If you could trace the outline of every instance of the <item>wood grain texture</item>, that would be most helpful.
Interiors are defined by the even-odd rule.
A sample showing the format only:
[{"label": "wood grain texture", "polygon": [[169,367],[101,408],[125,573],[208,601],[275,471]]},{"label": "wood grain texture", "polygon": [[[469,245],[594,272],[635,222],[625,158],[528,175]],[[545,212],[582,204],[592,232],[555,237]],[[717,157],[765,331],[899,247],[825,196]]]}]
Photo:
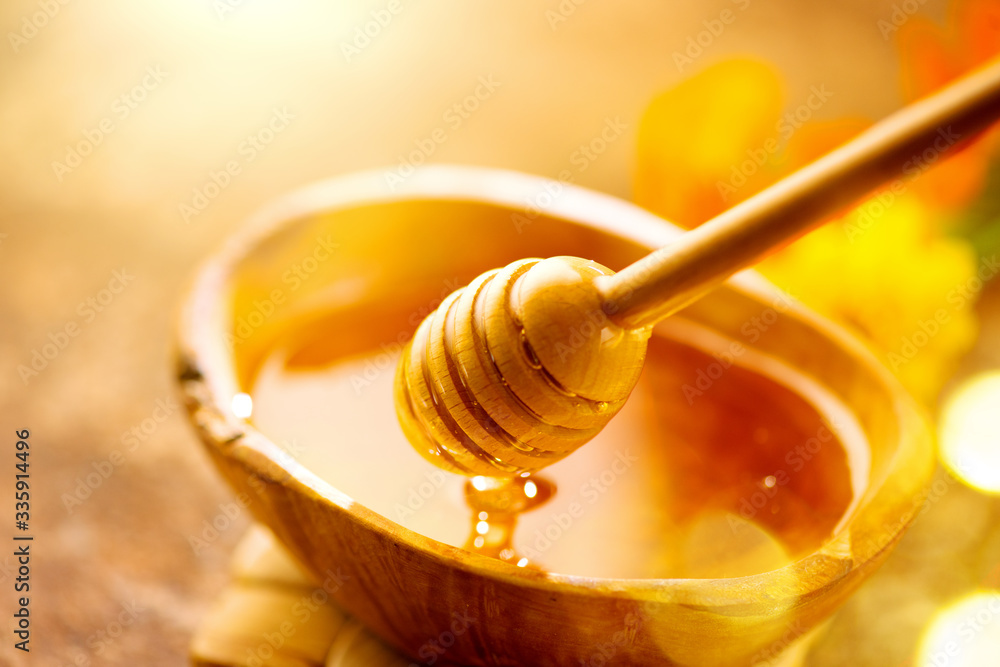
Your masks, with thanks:
[{"label": "wood grain texture", "polygon": [[396,383],[397,414],[410,442],[426,459],[443,468],[468,475],[511,476],[538,470],[564,457],[593,438],[624,405],[642,370],[650,330],[630,331],[611,323],[602,309],[603,299],[595,279],[614,273],[596,263],[572,257],[541,259],[519,260],[499,270],[488,272],[450,296],[423,322],[401,355]]},{"label": "wood grain texture", "polygon": [[[303,569],[266,528],[255,523],[246,534],[234,554],[232,567],[234,580],[202,623],[192,643],[191,660],[194,667],[405,667],[414,663],[372,634],[363,624],[329,601],[323,603],[324,610],[301,622],[302,614],[292,614],[287,600],[313,594],[322,584]],[[781,652],[767,662],[773,667],[799,667],[817,634],[825,628],[821,626],[811,632],[791,638]]]},{"label": "wood grain texture", "polygon": [[[895,381],[860,344],[835,326],[791,305],[753,348],[806,373],[851,408],[872,446],[868,485],[850,517],[822,547],[777,571],[734,579],[597,579],[530,571],[436,542],[406,529],[356,503],[287,457],[263,434],[230,412],[232,394],[247,390],[275,331],[293,325],[308,305],[316,305],[324,286],[345,278],[367,279],[360,301],[399,300],[401,284],[438,283],[446,276],[472,277],[491,266],[502,266],[522,256],[587,256],[613,269],[629,264],[679,234],[675,228],[629,204],[573,187],[526,230],[515,228],[510,217],[541,184],[536,179],[511,173],[459,168],[427,168],[392,192],[377,173],[319,185],[276,206],[258,218],[252,230],[211,260],[196,283],[181,322],[178,341],[179,377],[191,418],[221,473],[237,490],[248,495],[250,508],[314,574],[340,569],[349,577],[330,597],[379,635],[415,660],[425,660],[431,643],[449,638],[446,659],[469,665],[586,665],[601,645],[613,641],[617,650],[608,664],[653,665],[743,665],[776,646],[793,622],[804,632],[824,621],[884,559],[920,507],[922,493],[931,468],[930,443],[924,419]],[[334,230],[357,239],[294,296],[294,302],[230,352],[223,342],[245,307],[269,292],[286,266],[320,235]],[[735,339],[743,323],[771,306],[782,295],[751,276],[724,286],[682,313],[690,321]],[[481,243],[470,249],[455,230],[474,218]]]}]

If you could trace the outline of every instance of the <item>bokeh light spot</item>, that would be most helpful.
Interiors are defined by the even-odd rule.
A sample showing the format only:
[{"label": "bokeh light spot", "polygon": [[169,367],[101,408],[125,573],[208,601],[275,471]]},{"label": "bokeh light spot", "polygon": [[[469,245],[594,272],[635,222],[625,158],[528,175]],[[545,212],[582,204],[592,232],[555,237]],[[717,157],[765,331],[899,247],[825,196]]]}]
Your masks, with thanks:
[{"label": "bokeh light spot", "polygon": [[248,418],[251,416],[253,409],[253,404],[252,397],[249,395],[241,392],[234,395],[232,399],[231,406],[234,415],[239,418]]},{"label": "bokeh light spot", "polygon": [[958,388],[948,400],[943,411],[940,426],[940,457],[943,464],[953,475],[970,486],[989,493],[1000,493],[1000,372],[995,371],[975,376]]},{"label": "bokeh light spot", "polygon": [[996,667],[1000,653],[1000,592],[978,592],[965,597],[939,611],[926,629],[919,649],[916,663],[917,667]]}]

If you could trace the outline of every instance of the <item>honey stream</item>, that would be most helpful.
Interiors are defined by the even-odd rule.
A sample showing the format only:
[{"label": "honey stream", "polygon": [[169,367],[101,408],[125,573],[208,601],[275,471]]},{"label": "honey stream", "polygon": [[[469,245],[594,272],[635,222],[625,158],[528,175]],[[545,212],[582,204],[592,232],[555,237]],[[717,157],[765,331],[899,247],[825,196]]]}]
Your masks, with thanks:
[{"label": "honey stream", "polygon": [[519,516],[546,503],[555,493],[555,485],[542,475],[523,475],[512,478],[475,477],[465,482],[465,496],[472,513],[472,525],[469,537],[464,546],[467,550],[516,564],[520,567],[534,565],[529,558],[519,555],[514,547],[514,536]]}]

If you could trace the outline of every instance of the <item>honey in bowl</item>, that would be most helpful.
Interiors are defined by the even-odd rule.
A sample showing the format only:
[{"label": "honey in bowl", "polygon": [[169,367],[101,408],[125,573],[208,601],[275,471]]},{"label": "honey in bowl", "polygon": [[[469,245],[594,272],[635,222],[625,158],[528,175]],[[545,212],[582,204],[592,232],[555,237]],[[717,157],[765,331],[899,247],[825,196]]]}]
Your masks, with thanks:
[{"label": "honey in bowl", "polygon": [[[313,573],[341,569],[348,582],[330,596],[375,633],[413,658],[463,609],[479,619],[448,650],[447,660],[463,664],[586,664],[598,643],[624,632],[627,637],[616,649],[623,664],[731,665],[753,662],[784,649],[790,623],[805,633],[829,616],[881,562],[919,508],[931,461],[925,423],[893,379],[852,339],[747,275],[718,289],[656,328],[640,384],[601,436],[521,483],[524,513],[503,517],[502,502],[471,509],[464,480],[427,463],[403,437],[392,402],[395,357],[423,317],[448,293],[489,269],[521,257],[572,254],[618,268],[677,237],[677,228],[625,202],[569,186],[541,212],[524,215],[524,204],[546,189],[541,179],[490,170],[434,167],[421,170],[393,192],[378,173],[345,177],[304,191],[273,207],[215,257],[198,277],[181,322],[178,375],[193,422],[219,468],[256,515]],[[516,517],[513,530],[493,532]],[[481,242],[468,244],[470,228]]]},{"label": "honey in bowl", "polygon": [[868,474],[867,441],[849,410],[830,393],[795,369],[679,317],[660,326],[652,340],[643,376],[625,408],[593,442],[538,474],[514,480],[528,501],[520,513],[470,505],[477,489],[496,482],[479,477],[471,479],[439,470],[410,448],[393,412],[393,384],[400,332],[408,334],[420,306],[433,300],[433,293],[368,315],[364,341],[347,331],[356,313],[330,311],[275,342],[252,381],[253,424],[274,442],[281,443],[307,468],[361,504],[423,535],[523,565],[576,576],[643,579],[737,577],[771,571],[818,549],[834,532],[862,492]]}]

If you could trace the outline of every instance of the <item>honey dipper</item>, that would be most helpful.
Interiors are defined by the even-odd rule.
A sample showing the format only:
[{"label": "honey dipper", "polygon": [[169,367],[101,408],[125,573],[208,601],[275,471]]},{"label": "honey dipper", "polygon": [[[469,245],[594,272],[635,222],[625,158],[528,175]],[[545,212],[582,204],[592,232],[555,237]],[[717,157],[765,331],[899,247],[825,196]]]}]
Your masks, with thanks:
[{"label": "honey dipper", "polygon": [[736,272],[757,262],[768,252],[800,236],[878,186],[913,170],[907,164],[942,156],[1000,118],[1000,63],[1000,59],[894,114],[836,150],[616,273],[594,262],[574,257],[520,260],[477,277],[469,286],[452,293],[423,321],[401,355],[395,382],[396,411],[406,436],[420,454],[442,468],[469,475],[508,477],[533,472],[561,459],[594,437],[622,407],[639,379],[653,325],[697,299]]}]

